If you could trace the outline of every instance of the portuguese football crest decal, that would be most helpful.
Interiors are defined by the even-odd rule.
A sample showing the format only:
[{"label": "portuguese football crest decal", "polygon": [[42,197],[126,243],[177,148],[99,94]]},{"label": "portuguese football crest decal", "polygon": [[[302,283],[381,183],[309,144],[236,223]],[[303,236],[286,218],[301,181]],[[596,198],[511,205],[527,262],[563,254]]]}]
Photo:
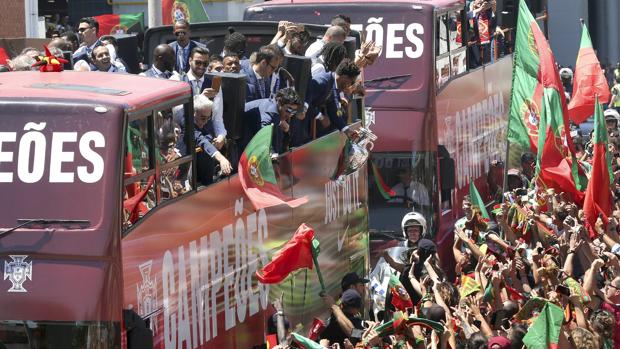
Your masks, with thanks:
[{"label": "portuguese football crest decal", "polygon": [[531,137],[538,137],[538,127],[540,120],[540,112],[538,107],[534,101],[526,98],[520,108],[520,109],[524,124],[527,127],[528,133]]},{"label": "portuguese football crest decal", "polygon": [[249,160],[248,163],[248,170],[247,170],[250,178],[255,184],[259,186],[263,186],[264,184],[264,180],[260,172],[259,167],[259,163],[257,157],[254,155],[252,155]]},{"label": "portuguese football crest decal", "polygon": [[176,22],[182,20],[189,22],[190,22],[190,18],[188,6],[183,2],[176,1],[173,3],[171,17],[173,18],[173,22]]}]

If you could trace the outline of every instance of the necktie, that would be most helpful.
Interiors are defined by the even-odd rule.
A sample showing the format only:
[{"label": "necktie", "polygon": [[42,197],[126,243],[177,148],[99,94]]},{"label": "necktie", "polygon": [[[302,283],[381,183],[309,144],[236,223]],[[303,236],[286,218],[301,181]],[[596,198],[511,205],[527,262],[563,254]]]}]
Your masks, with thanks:
[{"label": "necktie", "polygon": [[194,83],[194,95],[196,95],[200,94],[201,86],[201,80],[195,80]]},{"label": "necktie", "polygon": [[177,53],[177,61],[179,67],[179,71],[184,71],[185,69],[184,50],[183,48],[179,47]]},{"label": "necktie", "polygon": [[169,79],[171,75],[172,74],[168,71],[164,71],[166,72],[161,72],[160,76],[165,79]]}]

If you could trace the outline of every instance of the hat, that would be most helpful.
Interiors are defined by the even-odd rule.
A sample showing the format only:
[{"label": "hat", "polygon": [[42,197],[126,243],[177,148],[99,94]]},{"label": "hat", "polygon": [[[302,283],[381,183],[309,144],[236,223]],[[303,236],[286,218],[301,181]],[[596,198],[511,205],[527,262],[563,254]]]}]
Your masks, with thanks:
[{"label": "hat", "polygon": [[367,283],[370,281],[367,279],[361,278],[357,273],[353,272],[347,274],[342,278],[341,283],[342,290],[345,291],[352,285],[359,283]]},{"label": "hat", "polygon": [[418,243],[418,250],[425,250],[428,252],[436,252],[437,250],[436,246],[434,242],[428,239],[420,239]]},{"label": "hat", "polygon": [[561,77],[566,79],[568,78],[572,78],[573,76],[573,71],[569,68],[564,68],[560,69],[559,73]]},{"label": "hat", "polygon": [[344,291],[341,297],[341,303],[345,306],[357,308],[361,308],[362,306],[362,301],[361,297],[357,291],[353,289],[349,289],[345,291]]},{"label": "hat", "polygon": [[489,339],[487,346],[488,349],[494,349],[498,348],[499,349],[510,349],[511,347],[511,343],[509,339],[503,336],[496,336]]},{"label": "hat", "polygon": [[606,109],[604,112],[605,120],[616,120],[620,119],[620,114],[614,109]]}]

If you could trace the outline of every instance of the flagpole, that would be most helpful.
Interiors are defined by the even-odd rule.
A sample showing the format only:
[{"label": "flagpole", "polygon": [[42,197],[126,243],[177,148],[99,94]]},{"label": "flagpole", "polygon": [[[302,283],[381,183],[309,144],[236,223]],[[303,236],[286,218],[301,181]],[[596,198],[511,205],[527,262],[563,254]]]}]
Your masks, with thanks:
[{"label": "flagpole", "polygon": [[326,294],[326,290],[323,278],[318,261],[318,255],[320,251],[319,244],[319,242],[315,237],[312,241],[312,252],[313,260],[316,272],[319,279],[320,284],[321,288],[321,292],[319,294],[321,297]]}]

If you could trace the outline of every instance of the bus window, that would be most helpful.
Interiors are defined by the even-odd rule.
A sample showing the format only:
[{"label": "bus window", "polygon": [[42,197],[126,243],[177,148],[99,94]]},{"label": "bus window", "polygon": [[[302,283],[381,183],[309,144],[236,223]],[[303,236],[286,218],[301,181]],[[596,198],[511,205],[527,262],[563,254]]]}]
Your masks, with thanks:
[{"label": "bus window", "polygon": [[191,190],[191,186],[189,173],[191,160],[191,154],[184,157],[182,155],[189,145],[185,143],[186,139],[181,139],[181,129],[182,125],[178,125],[183,119],[181,114],[177,114],[183,112],[183,108],[175,108],[175,114],[172,109],[161,110],[155,112],[155,118],[156,142],[155,147],[159,173],[159,180],[160,202],[175,198]]},{"label": "bus window", "polygon": [[127,156],[125,164],[125,174],[139,174],[151,168],[152,167],[149,161],[149,149],[147,140],[150,138],[149,133],[148,118],[144,117],[139,119],[133,120],[128,123],[126,145],[125,153]]},{"label": "bus window", "polygon": [[449,45],[451,65],[451,76],[462,74],[467,70],[466,53],[467,49],[463,42],[460,32],[461,28],[460,24],[461,22],[461,18],[464,18],[464,11],[457,10],[449,12],[448,17],[449,41]]},{"label": "bus window", "polygon": [[439,88],[449,80],[451,74],[450,69],[451,65],[448,42],[449,44],[448,14],[444,14],[436,16],[436,32],[435,36],[436,52],[436,80],[437,88]]}]

